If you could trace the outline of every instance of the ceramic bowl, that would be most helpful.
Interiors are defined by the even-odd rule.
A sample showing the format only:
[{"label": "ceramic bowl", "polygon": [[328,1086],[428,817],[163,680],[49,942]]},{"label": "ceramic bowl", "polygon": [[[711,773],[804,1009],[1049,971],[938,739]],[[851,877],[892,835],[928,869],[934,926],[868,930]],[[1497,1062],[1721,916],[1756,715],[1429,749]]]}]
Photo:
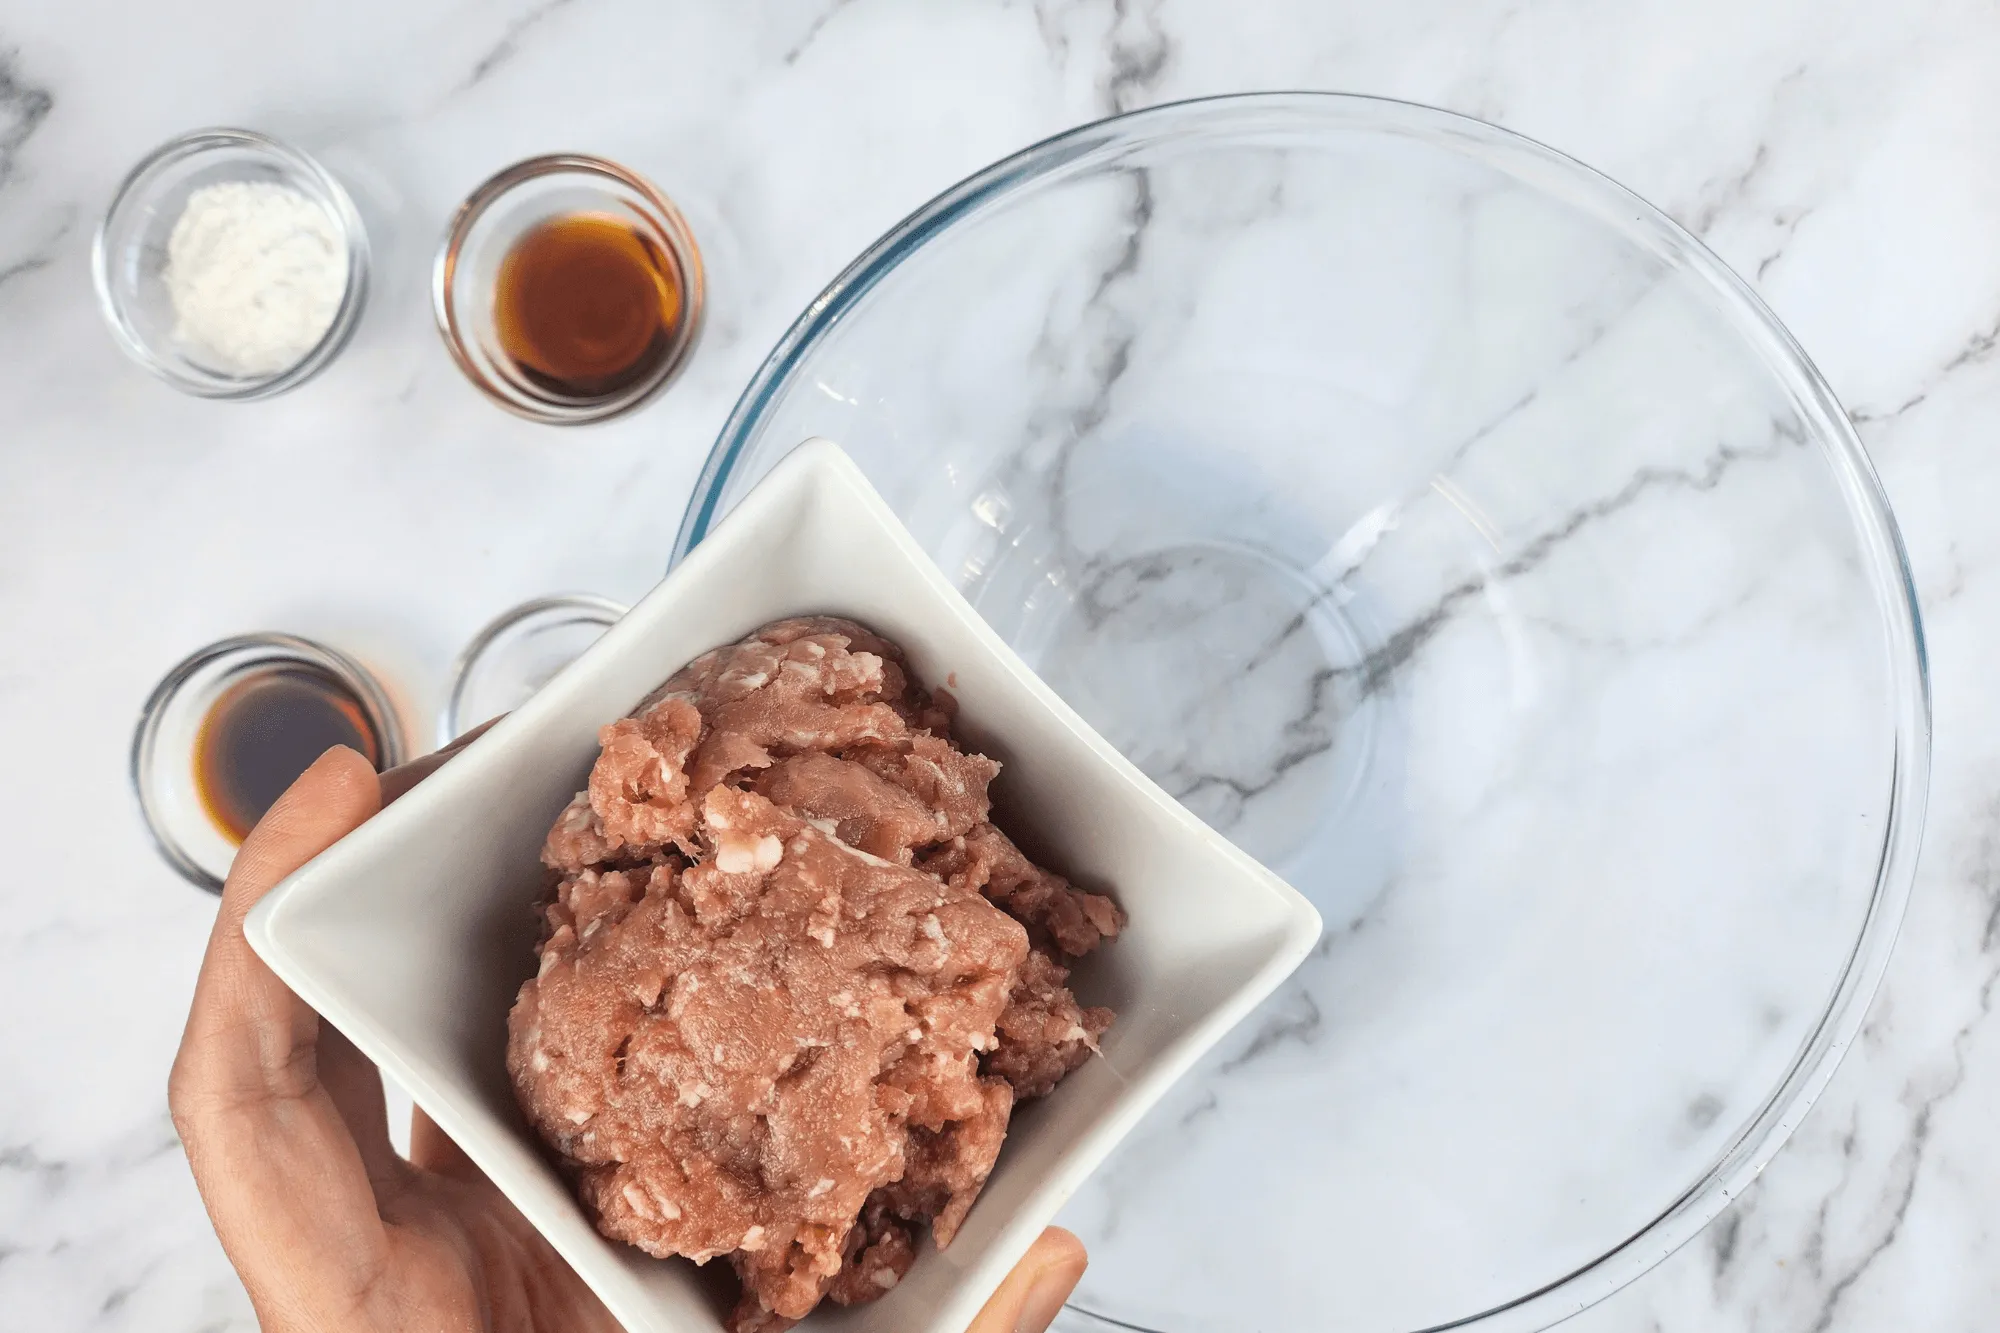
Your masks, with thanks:
[{"label": "ceramic bowl", "polygon": [[537,854],[548,825],[583,782],[598,749],[596,734],[692,657],[782,616],[826,612],[858,619],[904,645],[922,682],[954,680],[965,741],[1006,764],[995,790],[997,817],[1065,875],[1115,894],[1131,918],[1126,933],[1079,965],[1072,980],[1084,1004],[1111,1004],[1119,1013],[1098,1058],[1016,1116],[994,1174],[949,1251],[924,1250],[910,1275],[878,1303],[812,1319],[882,1333],[961,1333],[1015,1261],[1081,1182],[1181,1074],[1293,971],[1319,938],[1319,916],[1300,895],[1185,810],[1085,724],[980,619],[925,556],[851,462],[835,446],[817,441],[792,453],[654,591],[545,688],[414,791],[279,885],[248,917],[248,939],[273,970],[406,1089],[571,1263],[631,1333],[708,1333],[722,1326],[715,1286],[686,1261],[657,1259],[599,1236],[517,1111],[504,1063],[507,1011],[533,968],[534,904],[543,884]]}]

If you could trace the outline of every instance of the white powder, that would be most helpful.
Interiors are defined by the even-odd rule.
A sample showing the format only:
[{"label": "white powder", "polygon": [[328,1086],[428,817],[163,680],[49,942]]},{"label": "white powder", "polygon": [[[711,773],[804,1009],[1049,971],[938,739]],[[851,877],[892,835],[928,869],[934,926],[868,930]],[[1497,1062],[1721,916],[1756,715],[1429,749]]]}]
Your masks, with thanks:
[{"label": "white powder", "polygon": [[312,350],[333,323],[347,284],[349,261],[343,237],[323,208],[299,192],[275,182],[227,182],[193,190],[170,235],[164,277],[176,316],[175,335],[209,354],[223,370],[246,376],[270,375],[288,368]]}]

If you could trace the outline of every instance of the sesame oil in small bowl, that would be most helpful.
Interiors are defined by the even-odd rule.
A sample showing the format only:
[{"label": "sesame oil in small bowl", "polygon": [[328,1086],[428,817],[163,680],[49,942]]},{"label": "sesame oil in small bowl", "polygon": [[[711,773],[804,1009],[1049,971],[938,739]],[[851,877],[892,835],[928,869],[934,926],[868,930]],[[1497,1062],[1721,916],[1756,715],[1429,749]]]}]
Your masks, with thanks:
[{"label": "sesame oil in small bowl", "polygon": [[680,212],[652,183],[613,162],[575,155],[557,155],[519,162],[475,189],[454,217],[433,271],[433,297],[438,326],[455,359],[476,386],[509,411],[546,423],[571,424],[600,420],[634,409],[666,385],[684,362],[698,334],[703,304],[703,274],[699,252]]},{"label": "sesame oil in small bowl", "polygon": [[682,295],[674,258],[641,229],[614,215],[582,212],[545,221],[521,237],[502,261],[495,296],[495,325],[499,346],[510,356],[521,375],[552,394],[587,399],[615,395],[654,374],[669,353],[682,310]]}]

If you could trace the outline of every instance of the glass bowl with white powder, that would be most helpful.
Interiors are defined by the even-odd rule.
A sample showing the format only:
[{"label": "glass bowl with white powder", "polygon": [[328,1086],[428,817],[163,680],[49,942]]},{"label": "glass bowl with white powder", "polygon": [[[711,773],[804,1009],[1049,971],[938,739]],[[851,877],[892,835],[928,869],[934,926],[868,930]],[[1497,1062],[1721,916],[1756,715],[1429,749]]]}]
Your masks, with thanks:
[{"label": "glass bowl with white powder", "polygon": [[257,132],[237,129],[205,129],[181,136],[146,156],[123,181],[95,236],[93,275],[103,313],[117,341],[134,360],[177,388],[199,396],[224,399],[264,398],[301,384],[330,362],[351,334],[364,301],[369,257],[364,229],[348,194],[334,177],[305,153]]}]

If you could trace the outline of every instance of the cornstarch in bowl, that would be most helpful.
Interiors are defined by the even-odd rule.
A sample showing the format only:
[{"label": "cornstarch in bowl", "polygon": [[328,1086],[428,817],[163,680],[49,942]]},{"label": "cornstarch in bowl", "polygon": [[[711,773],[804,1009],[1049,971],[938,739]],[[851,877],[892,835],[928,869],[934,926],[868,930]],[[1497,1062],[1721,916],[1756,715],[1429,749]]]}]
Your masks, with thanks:
[{"label": "cornstarch in bowl", "polygon": [[267,181],[229,181],[201,187],[191,193],[170,234],[165,278],[175,314],[175,336],[209,354],[222,370],[245,377],[275,374],[301,361],[331,328],[347,285],[349,266],[345,245],[330,216],[295,188]]}]

